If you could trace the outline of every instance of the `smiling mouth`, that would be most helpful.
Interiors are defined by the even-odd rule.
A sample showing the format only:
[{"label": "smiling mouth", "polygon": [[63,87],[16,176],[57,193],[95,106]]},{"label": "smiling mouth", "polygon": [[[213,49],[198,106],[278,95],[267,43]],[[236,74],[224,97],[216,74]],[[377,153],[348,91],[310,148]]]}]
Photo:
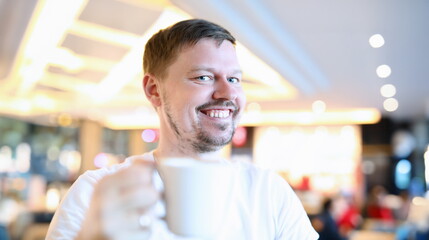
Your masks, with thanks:
[{"label": "smiling mouth", "polygon": [[210,117],[215,118],[228,118],[231,114],[232,111],[228,109],[220,110],[222,109],[212,109],[210,110],[201,110],[202,113]]},{"label": "smiling mouth", "polygon": [[234,117],[234,115],[238,110],[237,106],[231,101],[227,101],[219,99],[212,101],[199,106],[196,109],[197,112],[200,112],[205,115],[211,118],[224,119],[230,118],[231,116]]}]

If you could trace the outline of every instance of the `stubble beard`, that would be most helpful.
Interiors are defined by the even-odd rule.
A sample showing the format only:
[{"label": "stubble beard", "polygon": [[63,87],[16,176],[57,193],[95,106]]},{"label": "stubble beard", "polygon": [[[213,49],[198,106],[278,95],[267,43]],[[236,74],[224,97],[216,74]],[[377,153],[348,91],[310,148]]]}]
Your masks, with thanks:
[{"label": "stubble beard", "polygon": [[221,124],[217,124],[213,126],[223,132],[227,131],[228,133],[217,136],[203,128],[199,121],[192,124],[192,128],[196,131],[192,134],[185,134],[184,130],[180,128],[172,113],[170,105],[167,99],[164,98],[164,103],[165,113],[169,124],[175,135],[178,140],[179,145],[178,148],[185,152],[189,151],[190,146],[194,152],[199,153],[204,153],[213,152],[219,150],[223,147],[231,142],[236,129],[236,125],[234,121],[236,113],[235,112],[230,123]]},{"label": "stubble beard", "polygon": [[196,141],[192,142],[193,149],[197,152],[202,153],[217,151],[226,145],[230,143],[235,132],[235,127],[232,121],[230,124],[220,124],[215,127],[222,131],[229,131],[223,136],[216,136],[213,134],[206,131],[202,128],[200,124],[194,124],[194,129],[197,129],[196,134]]}]

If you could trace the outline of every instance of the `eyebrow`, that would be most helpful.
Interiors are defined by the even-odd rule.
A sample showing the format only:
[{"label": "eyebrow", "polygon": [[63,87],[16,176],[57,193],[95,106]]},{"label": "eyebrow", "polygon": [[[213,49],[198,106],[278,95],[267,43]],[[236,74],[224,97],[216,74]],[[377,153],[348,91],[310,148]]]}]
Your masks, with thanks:
[{"label": "eyebrow", "polygon": [[[188,74],[195,72],[202,71],[214,72],[217,71],[213,68],[201,66],[196,66],[198,67],[192,68],[189,72],[188,70]],[[236,69],[232,71],[233,76],[234,75],[237,74],[241,74],[242,76],[242,70],[240,69]]]}]

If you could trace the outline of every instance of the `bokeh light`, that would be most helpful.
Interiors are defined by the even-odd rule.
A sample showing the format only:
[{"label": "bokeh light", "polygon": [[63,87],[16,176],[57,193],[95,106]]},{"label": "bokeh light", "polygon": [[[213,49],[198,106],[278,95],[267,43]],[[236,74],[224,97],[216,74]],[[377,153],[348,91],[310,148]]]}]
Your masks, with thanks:
[{"label": "bokeh light", "polygon": [[155,130],[151,129],[146,129],[142,131],[141,137],[144,142],[149,143],[155,142],[157,139],[157,132]]},{"label": "bokeh light", "polygon": [[326,106],[325,102],[321,101],[322,100],[318,100],[313,102],[312,107],[313,112],[317,114],[321,114],[321,113],[325,112],[326,108]]},{"label": "bokeh light", "polygon": [[383,97],[389,98],[395,96],[396,92],[396,87],[394,85],[390,84],[386,84],[384,85],[380,88],[380,92]]},{"label": "bokeh light", "polygon": [[385,43],[384,37],[380,34],[376,34],[372,35],[369,39],[369,44],[374,48],[378,48],[382,47]]},{"label": "bokeh light", "polygon": [[399,105],[398,101],[394,98],[389,98],[385,100],[383,104],[384,109],[389,112],[393,112],[397,110],[399,106]]},{"label": "bokeh light", "polygon": [[379,65],[381,66],[377,67],[376,72],[378,77],[382,78],[386,78],[390,76],[391,74],[391,68],[387,65]]},{"label": "bokeh light", "polygon": [[233,137],[232,142],[235,147],[241,147],[245,145],[246,144],[247,136],[247,129],[245,127],[241,127],[241,126],[237,128]]},{"label": "bokeh light", "polygon": [[109,158],[107,154],[103,153],[99,153],[99,155],[98,153],[94,159],[94,165],[98,168],[102,168],[108,166],[109,162]]}]

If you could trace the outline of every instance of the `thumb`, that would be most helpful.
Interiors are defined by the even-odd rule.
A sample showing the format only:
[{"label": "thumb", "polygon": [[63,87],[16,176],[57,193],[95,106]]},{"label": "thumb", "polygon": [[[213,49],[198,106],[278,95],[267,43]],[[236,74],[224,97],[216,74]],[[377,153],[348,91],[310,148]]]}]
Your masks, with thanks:
[{"label": "thumb", "polygon": [[154,157],[148,154],[144,154],[142,155],[137,155],[129,157],[129,159],[132,163],[132,165],[142,165],[146,167],[153,168],[155,168],[155,162]]}]

